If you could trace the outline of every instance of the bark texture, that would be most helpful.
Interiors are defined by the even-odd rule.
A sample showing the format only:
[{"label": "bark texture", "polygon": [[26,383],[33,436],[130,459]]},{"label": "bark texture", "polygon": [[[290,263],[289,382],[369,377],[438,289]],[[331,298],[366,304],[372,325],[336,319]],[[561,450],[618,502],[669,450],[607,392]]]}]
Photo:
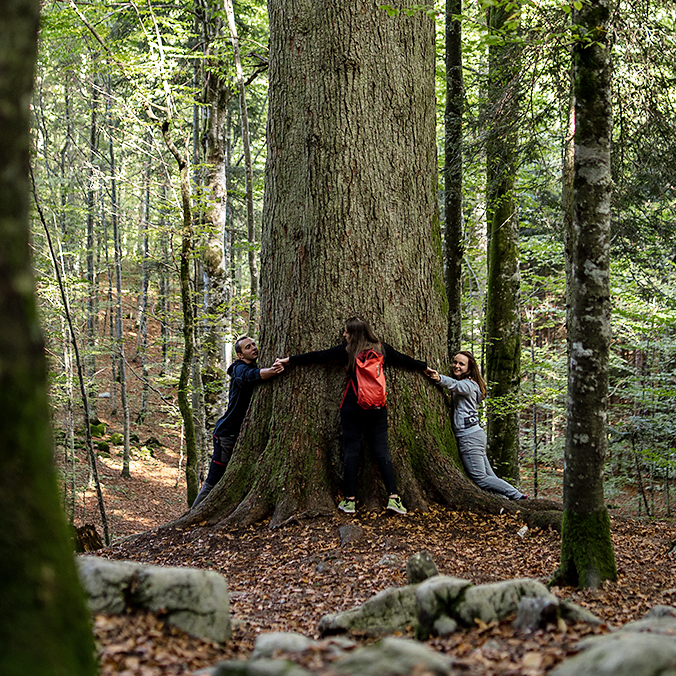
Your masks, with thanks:
[{"label": "bark texture", "polygon": [[464,253],[462,193],[463,156],[462,151],[462,127],[464,104],[464,89],[462,67],[462,25],[460,19],[455,18],[462,13],[462,0],[446,0],[446,28],[445,35],[446,57],[446,102],[445,117],[444,202],[445,230],[444,235],[446,287],[449,306],[447,345],[450,361],[462,347],[462,264]]},{"label": "bark texture", "polygon": [[611,69],[606,28],[609,20],[609,0],[590,0],[575,15],[578,39],[574,49],[574,82],[576,127],[573,190],[572,258],[569,292],[571,306],[568,318],[568,391],[564,483],[564,510],[561,563],[557,579],[576,586],[595,587],[605,579],[616,579],[616,569],[610,534],[609,521],[603,498],[603,469],[607,448],[607,405],[609,349],[611,335],[609,266],[611,178],[610,151],[612,114],[611,103]]},{"label": "bark texture", "polygon": [[514,188],[516,174],[519,100],[519,76],[520,50],[514,32],[506,26],[514,10],[498,5],[488,9],[489,28],[502,34],[505,41],[489,47],[489,106],[487,120],[487,175],[488,265],[486,324],[486,377],[492,398],[503,397],[503,402],[488,408],[488,453],[496,475],[511,481],[519,481],[519,425],[517,405],[520,389],[521,322],[520,317],[519,233]]},{"label": "bark texture", "polygon": [[[270,101],[261,276],[261,366],[268,366],[275,357],[330,347],[340,342],[345,319],[358,313],[369,320],[383,341],[448,373],[446,346],[447,312],[436,191],[434,72],[434,24],[424,13],[390,17],[373,2],[274,0],[270,4]],[[341,366],[297,367],[259,386],[224,478],[201,505],[178,521],[180,525],[195,523],[246,525],[270,517],[273,526],[335,510],[342,477],[342,444],[339,408],[346,377]],[[515,512],[524,506],[481,491],[461,474],[450,422],[450,408],[444,393],[420,374],[387,369],[390,449],[402,500],[408,508],[426,508],[430,500],[460,508]],[[363,452],[357,494],[359,508],[383,508],[385,490],[368,452]],[[541,511],[542,523],[556,524],[557,517]],[[538,508],[557,511],[549,502]]]},{"label": "bark texture", "polygon": [[34,284],[30,265],[28,221],[29,207],[29,107],[36,55],[39,3],[32,0],[1,1],[0,33],[0,431],[2,442],[0,449],[0,672],[5,676],[42,675],[46,676],[95,674],[94,646],[83,594],[78,581],[66,525],[58,495],[52,460],[52,443],[46,381],[46,362],[34,296]]},{"label": "bark texture", "polygon": [[[447,365],[443,348],[447,314],[436,191],[434,76],[434,24],[425,14],[391,17],[374,2],[332,0],[323,3],[279,0],[270,3],[270,105],[261,273],[261,365],[268,366],[274,357],[337,345],[345,319],[357,313],[370,320],[379,335],[396,348],[441,367]],[[342,472],[341,434],[338,409],[346,376],[340,367],[297,368],[259,387],[226,476],[204,505],[204,516],[215,522],[227,517],[239,523],[256,521],[271,513],[276,524],[296,514],[333,511]],[[388,370],[390,444],[401,495],[408,507],[424,507],[430,495],[445,493],[444,473],[461,478],[451,459],[456,452],[443,395],[421,375]],[[369,460],[365,460],[358,497],[368,505],[381,504],[384,490]]]},{"label": "bark texture", "polygon": [[206,294],[208,329],[203,340],[203,381],[206,426],[209,431],[213,428],[222,408],[222,396],[225,373],[224,343],[226,331],[226,317],[230,300],[228,274],[226,268],[225,239],[227,187],[226,182],[226,129],[227,109],[230,93],[226,81],[213,72],[209,74],[207,85],[209,108],[209,120],[207,138],[208,196],[207,219],[210,228],[203,257],[204,270],[207,282]]},{"label": "bark texture", "polygon": [[194,351],[194,312],[190,278],[193,236],[189,167],[187,159],[176,147],[171,137],[169,121],[163,121],[162,126],[163,137],[168,148],[176,160],[180,173],[180,179],[182,203],[182,216],[180,267],[180,282],[183,322],[183,332],[184,348],[178,388],[178,403],[182,418],[184,428],[186,455],[186,476],[187,504],[191,505],[198,493],[197,462],[197,453],[195,427],[189,394],[192,363]]}]

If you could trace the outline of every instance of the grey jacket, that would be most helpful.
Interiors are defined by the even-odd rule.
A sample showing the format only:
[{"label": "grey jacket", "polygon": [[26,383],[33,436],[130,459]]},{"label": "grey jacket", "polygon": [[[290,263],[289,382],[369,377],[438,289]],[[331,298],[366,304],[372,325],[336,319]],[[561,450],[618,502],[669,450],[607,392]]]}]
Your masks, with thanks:
[{"label": "grey jacket", "polygon": [[452,424],[455,435],[460,436],[473,432],[479,424],[478,406],[483,398],[478,384],[469,378],[458,380],[448,376],[441,375],[440,386],[451,390],[453,405],[453,417]]}]

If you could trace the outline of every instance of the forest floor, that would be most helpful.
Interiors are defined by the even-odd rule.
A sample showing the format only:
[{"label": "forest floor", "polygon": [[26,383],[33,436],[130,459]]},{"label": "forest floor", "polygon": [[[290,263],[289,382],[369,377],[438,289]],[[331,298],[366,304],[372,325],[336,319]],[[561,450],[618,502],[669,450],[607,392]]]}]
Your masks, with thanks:
[{"label": "forest floor", "polygon": [[[517,534],[523,523],[516,517],[454,512],[440,508],[403,515],[363,512],[351,517],[340,514],[270,530],[265,524],[238,530],[198,527],[146,533],[185,512],[185,484],[178,451],[179,439],[171,430],[134,426],[141,439],[132,452],[131,478],[121,478],[120,447],[111,446],[110,457],[100,456],[99,470],[113,544],[96,555],[157,564],[206,568],[224,574],[232,596],[233,637],[224,645],[201,641],[167,625],[156,615],[137,613],[117,617],[98,615],[94,619],[102,675],[124,674],[128,676],[185,675],[227,659],[247,659],[259,632],[296,631],[314,638],[322,615],[354,607],[386,587],[406,585],[405,565],[408,557],[423,549],[430,552],[440,572],[480,584],[524,576],[547,582],[559,563],[560,538],[556,532],[530,530],[523,538]],[[514,631],[510,621],[473,628],[444,639],[432,639],[428,645],[455,658],[458,671],[467,674],[541,676],[574,651],[578,639],[588,633],[601,633],[640,617],[656,604],[676,605],[676,520],[635,519],[636,495],[617,491],[611,504],[612,534],[619,580],[589,592],[554,587],[554,592],[590,609],[604,621],[602,626],[571,625],[564,631],[552,626],[527,636]],[[94,490],[79,491],[75,508],[75,524],[92,523],[102,533]],[[561,471],[542,467],[539,475],[540,497],[561,498]],[[357,522],[365,532],[363,540],[345,545],[340,544],[338,528],[348,522]],[[308,667],[319,673],[329,666],[320,652]],[[523,489],[532,493],[532,471],[525,467]],[[155,435],[163,446],[152,450],[144,441]],[[77,474],[81,482],[86,463],[81,459]],[[357,636],[358,644],[371,639]],[[147,532],[136,539],[124,537]]]}]

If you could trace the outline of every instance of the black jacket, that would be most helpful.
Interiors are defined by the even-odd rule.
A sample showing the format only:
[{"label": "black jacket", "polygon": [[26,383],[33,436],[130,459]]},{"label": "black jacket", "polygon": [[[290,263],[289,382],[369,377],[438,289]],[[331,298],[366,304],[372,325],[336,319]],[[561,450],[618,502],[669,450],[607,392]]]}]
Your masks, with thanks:
[{"label": "black jacket", "polygon": [[222,437],[231,436],[238,436],[243,421],[249,406],[255,386],[261,382],[260,370],[255,362],[249,364],[238,358],[229,367],[227,372],[230,377],[229,402],[226,412],[217,422],[214,429],[214,436]]}]

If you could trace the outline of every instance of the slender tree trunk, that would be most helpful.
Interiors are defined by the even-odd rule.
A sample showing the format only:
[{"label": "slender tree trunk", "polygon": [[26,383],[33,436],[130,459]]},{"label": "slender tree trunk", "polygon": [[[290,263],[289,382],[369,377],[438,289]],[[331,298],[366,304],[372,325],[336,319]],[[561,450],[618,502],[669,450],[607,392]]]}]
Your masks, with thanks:
[{"label": "slender tree trunk", "polygon": [[194,311],[190,275],[193,237],[189,167],[186,157],[178,151],[170,136],[169,123],[165,121],[162,125],[162,131],[166,145],[176,160],[179,168],[183,212],[182,231],[182,242],[180,256],[180,283],[183,314],[183,332],[184,348],[178,390],[178,402],[182,417],[185,437],[186,464],[187,504],[192,505],[199,489],[197,475],[197,453],[193,415],[190,399],[190,386],[192,362],[194,349]]},{"label": "slender tree trunk", "polygon": [[[99,89],[97,83],[93,83],[91,90],[91,108],[88,173],[87,200],[87,208],[86,263],[88,292],[87,309],[87,337],[86,370],[88,382],[88,388],[93,400],[96,402],[94,376],[96,369],[95,349],[97,340],[98,286],[96,275],[96,262],[95,211],[96,207],[95,174],[94,169],[97,163],[98,145],[98,125],[97,121],[98,109]],[[95,404],[91,413],[96,416]]]},{"label": "slender tree trunk", "polygon": [[[73,138],[71,115],[70,86],[72,82],[67,75],[64,79],[64,101],[65,135],[64,143],[61,150],[59,161],[60,183],[60,216],[61,240],[65,249],[70,253],[73,249],[72,234],[70,233],[68,213],[68,204],[71,194],[69,183],[70,179],[71,167],[70,163],[71,159],[70,153],[72,136]],[[72,262],[69,256],[65,261],[67,271],[72,270]]]},{"label": "slender tree trunk", "polygon": [[121,239],[119,228],[117,193],[116,166],[112,133],[113,125],[110,115],[110,108],[108,108],[108,114],[109,136],[108,140],[111,177],[111,218],[113,229],[115,279],[116,287],[115,320],[115,343],[118,361],[118,371],[120,383],[120,391],[123,419],[123,466],[121,472],[121,477],[130,478],[130,415],[126,384],[126,368],[124,348],[124,339],[122,309],[122,258]]},{"label": "slender tree trunk", "polygon": [[103,226],[103,242],[107,279],[106,313],[104,319],[104,329],[108,323],[108,328],[111,345],[111,351],[110,355],[111,365],[110,393],[111,411],[112,416],[117,416],[117,371],[118,355],[116,347],[115,330],[115,304],[113,298],[113,279],[114,271],[110,261],[109,250],[109,241],[108,222],[105,211],[104,197],[101,193],[101,219]]},{"label": "slender tree trunk", "polygon": [[446,0],[446,31],[445,35],[446,57],[445,157],[444,164],[445,261],[446,289],[449,304],[447,341],[449,360],[461,349],[462,337],[462,264],[464,253],[463,217],[462,202],[462,172],[463,166],[462,143],[462,125],[464,105],[464,88],[462,66],[462,44],[461,21],[458,17],[462,11],[462,0]]},{"label": "slender tree trunk", "polygon": [[248,334],[254,335],[258,324],[257,309],[259,288],[258,287],[258,272],[256,262],[256,244],[253,197],[253,170],[251,157],[249,131],[249,123],[246,98],[246,91],[242,69],[238,39],[232,0],[223,0],[230,30],[234,54],[239,95],[242,132],[242,140],[245,166],[248,255],[251,297],[248,327]]},{"label": "slender tree trunk", "polygon": [[208,193],[209,197],[207,213],[209,226],[205,253],[203,259],[207,287],[206,308],[208,327],[203,343],[204,357],[203,377],[205,408],[205,422],[210,431],[222,412],[222,394],[225,380],[224,343],[228,337],[227,322],[230,302],[228,272],[226,265],[226,203],[227,199],[226,168],[227,149],[226,126],[228,104],[230,97],[226,82],[212,72],[208,81],[209,119],[207,138]]},{"label": "slender tree trunk", "polygon": [[161,123],[161,131],[166,146],[176,161],[180,174],[180,186],[182,209],[181,246],[179,272],[183,322],[183,339],[184,345],[178,389],[178,403],[182,418],[186,449],[186,467],[187,505],[192,504],[198,492],[197,469],[197,452],[195,438],[195,429],[190,398],[190,384],[194,345],[194,304],[190,276],[193,240],[193,232],[188,144],[186,140],[184,151],[179,151],[171,136],[171,124],[174,117],[174,107],[172,91],[165,69],[164,47],[155,16],[151,13],[157,41],[155,45],[158,54],[157,65],[157,74],[164,88],[167,116]]},{"label": "slender tree trunk", "polygon": [[[225,336],[223,362],[226,371],[232,361],[233,346],[235,338],[234,315],[235,287],[235,250],[236,236],[234,222],[232,187],[232,105],[227,105],[225,139],[226,137],[225,173],[226,191],[225,204],[223,249],[224,247],[224,264],[226,279],[225,285],[226,293],[225,324],[224,328]],[[226,401],[226,386],[224,382],[221,392],[222,402]]]},{"label": "slender tree trunk", "polygon": [[573,198],[574,165],[575,151],[575,104],[571,69],[571,85],[566,114],[566,134],[564,139],[562,169],[562,211],[566,275],[566,320],[568,325],[570,321],[571,300],[571,288],[572,272],[571,268],[573,257],[573,211],[574,207]]},{"label": "slender tree trunk", "polygon": [[489,48],[489,113],[487,121],[487,204],[488,226],[488,271],[486,309],[486,377],[492,398],[503,398],[489,407],[488,422],[488,454],[497,476],[513,481],[519,481],[519,414],[521,330],[519,288],[519,230],[514,189],[516,175],[519,98],[520,50],[514,31],[505,27],[514,10],[497,4],[488,9],[488,20],[490,29],[503,34],[505,43],[493,45]]},{"label": "slender tree trunk", "polygon": [[575,586],[595,588],[606,579],[617,578],[614,554],[610,537],[610,523],[603,497],[603,469],[607,448],[607,407],[609,351],[611,332],[610,282],[609,278],[611,174],[610,153],[612,116],[611,99],[611,69],[607,29],[609,18],[609,0],[591,0],[575,12],[574,20],[580,34],[590,39],[576,42],[574,47],[575,153],[573,192],[572,255],[568,336],[568,397],[564,481],[564,513],[562,527],[561,564],[556,576],[558,580]]},{"label": "slender tree trunk", "polygon": [[160,374],[165,375],[169,369],[169,335],[170,313],[170,278],[167,272],[171,267],[171,260],[165,218],[165,207],[167,199],[167,186],[163,183],[161,191],[161,205],[159,223],[160,240],[159,244],[160,252],[160,260],[158,286],[158,297],[160,324],[161,354],[161,367]]},{"label": "slender tree trunk", "polygon": [[101,517],[105,543],[110,545],[110,539],[102,491],[98,475],[96,456],[94,451],[91,430],[91,412],[86,384],[84,365],[81,359],[63,279],[60,270],[58,261],[45,218],[38,199],[33,175],[31,169],[31,176],[33,187],[33,194],[37,210],[44,230],[62,301],[65,316],[71,337],[81,394],[84,419],[83,424],[85,436],[85,441],[91,473],[96,491]]},{"label": "slender tree trunk", "polygon": [[136,423],[142,423],[145,419],[147,413],[148,395],[147,341],[148,313],[148,295],[150,278],[149,237],[150,205],[151,157],[148,155],[144,180],[144,190],[143,213],[141,221],[140,246],[141,268],[141,286],[138,307],[139,336],[138,341],[137,356],[140,352],[142,367],[142,375],[143,383],[141,404],[136,419]]}]

